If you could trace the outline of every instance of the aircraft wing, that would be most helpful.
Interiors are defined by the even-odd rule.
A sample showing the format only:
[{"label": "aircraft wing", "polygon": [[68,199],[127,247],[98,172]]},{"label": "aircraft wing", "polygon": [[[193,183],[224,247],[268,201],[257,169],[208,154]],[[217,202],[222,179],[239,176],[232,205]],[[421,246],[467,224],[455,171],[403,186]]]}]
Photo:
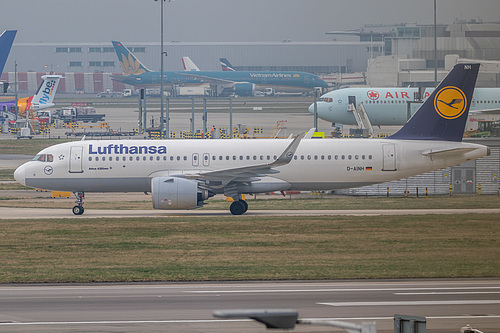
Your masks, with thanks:
[{"label": "aircraft wing", "polygon": [[232,181],[242,181],[249,182],[254,181],[269,174],[279,173],[279,171],[273,168],[288,164],[292,159],[298,146],[304,135],[304,133],[299,135],[291,142],[277,159],[271,163],[267,163],[234,168],[221,169],[209,171],[204,171],[193,174],[185,174],[184,176],[187,178],[202,179],[210,181],[218,181],[223,186]]},{"label": "aircraft wing", "polygon": [[140,83],[140,79],[136,78],[132,78],[128,76],[126,76],[119,74],[121,75],[111,75],[111,78],[112,80],[124,83],[130,84],[131,81],[135,79],[138,82],[136,83]]},{"label": "aircraft wing", "polygon": [[200,75],[193,73],[177,73],[179,74],[192,77],[206,82],[207,83],[215,85],[232,85],[237,82],[229,80],[222,79],[218,78],[209,77],[204,75]]}]

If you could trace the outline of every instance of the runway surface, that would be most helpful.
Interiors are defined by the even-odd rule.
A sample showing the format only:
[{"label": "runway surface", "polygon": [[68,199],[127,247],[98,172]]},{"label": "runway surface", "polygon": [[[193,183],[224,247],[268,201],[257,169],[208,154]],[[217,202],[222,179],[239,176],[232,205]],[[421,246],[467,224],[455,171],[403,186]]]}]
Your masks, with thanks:
[{"label": "runway surface", "polygon": [[[212,317],[214,310],[226,309],[285,308],[298,310],[299,318],[340,320],[357,323],[376,321],[377,332],[393,332],[393,315],[400,314],[426,317],[427,332],[457,332],[467,324],[489,333],[500,332],[500,280],[496,279],[376,281],[290,282],[208,283],[109,284],[83,285],[0,285],[0,331],[5,332],[209,332],[265,332],[264,326],[246,319],[223,320]],[[316,326],[297,326],[296,332],[329,331]]]},{"label": "runway surface", "polygon": [[[232,216],[229,210],[174,210],[170,211],[160,210],[118,210],[86,209],[84,214],[80,216],[73,215],[71,211],[71,205],[66,209],[34,208],[22,208],[0,207],[0,219],[44,219],[67,218],[122,218],[145,217],[158,217],[181,216],[197,217],[218,216]],[[392,215],[413,215],[444,214],[475,214],[500,213],[500,208],[494,209],[413,209],[391,210],[386,209],[376,210],[253,210],[250,208],[243,216],[316,216],[320,215],[337,216],[369,216]]]}]

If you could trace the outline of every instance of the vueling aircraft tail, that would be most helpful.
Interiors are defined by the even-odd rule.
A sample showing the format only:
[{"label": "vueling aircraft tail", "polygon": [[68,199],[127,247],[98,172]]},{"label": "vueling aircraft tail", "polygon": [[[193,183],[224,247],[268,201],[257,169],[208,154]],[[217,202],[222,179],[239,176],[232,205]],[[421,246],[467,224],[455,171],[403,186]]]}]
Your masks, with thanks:
[{"label": "vueling aircraft tail", "polygon": [[12,45],[17,32],[17,30],[5,30],[0,36],[0,76],[3,71],[6,62]]},{"label": "vueling aircraft tail", "polygon": [[113,45],[124,74],[125,76],[134,75],[138,75],[142,74],[146,72],[150,72],[150,70],[141,63],[130,50],[126,47],[120,42],[116,41],[112,41]]},{"label": "vueling aircraft tail", "polygon": [[422,140],[461,141],[463,136],[468,115],[471,101],[480,65],[481,64],[457,64],[438,86],[431,95],[422,105],[409,121],[397,132],[388,138],[397,139]]},{"label": "vueling aircraft tail", "polygon": [[226,58],[220,58],[220,63],[223,71],[235,71],[234,67],[231,64]]}]

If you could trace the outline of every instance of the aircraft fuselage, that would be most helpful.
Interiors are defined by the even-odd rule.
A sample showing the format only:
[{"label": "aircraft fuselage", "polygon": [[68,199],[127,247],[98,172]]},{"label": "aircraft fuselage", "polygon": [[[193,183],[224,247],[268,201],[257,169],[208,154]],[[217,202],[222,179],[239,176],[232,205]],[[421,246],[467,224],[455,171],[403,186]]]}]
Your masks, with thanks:
[{"label": "aircraft fuselage", "polygon": [[[59,144],[43,150],[32,160],[16,170],[15,178],[27,186],[51,190],[81,192],[151,192],[151,178],[162,176],[187,177],[204,171],[228,169],[274,162],[291,141],[287,139],[279,140],[264,139],[260,140],[235,140],[157,140],[83,141]],[[338,140],[334,139],[308,139],[302,140],[291,162],[276,168],[279,172],[265,177],[260,181],[271,184],[265,188],[264,192],[283,190],[328,190],[361,186],[399,179],[450,166],[487,155],[487,147],[468,143],[419,140],[363,139]],[[452,150],[469,148],[465,154],[449,155],[440,158],[427,154],[433,150]],[[252,187],[248,187],[246,193],[259,193],[259,181],[255,181]]]}]

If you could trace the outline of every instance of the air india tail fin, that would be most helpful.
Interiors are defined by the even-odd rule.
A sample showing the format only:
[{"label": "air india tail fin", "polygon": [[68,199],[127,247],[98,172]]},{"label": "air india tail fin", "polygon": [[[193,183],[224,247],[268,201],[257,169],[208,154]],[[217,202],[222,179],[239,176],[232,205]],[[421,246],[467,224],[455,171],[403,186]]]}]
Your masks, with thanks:
[{"label": "air india tail fin", "polygon": [[112,41],[113,45],[124,74],[125,76],[134,75],[138,75],[142,74],[146,72],[150,72],[150,70],[143,65],[135,56],[131,51],[120,42],[116,41]]},{"label": "air india tail fin", "polygon": [[220,63],[223,71],[235,71],[234,67],[231,64],[226,58],[220,58]]},{"label": "air india tail fin", "polygon": [[453,141],[460,142],[463,136],[468,115],[471,101],[480,65],[481,64],[457,64],[438,86],[431,95],[422,105],[408,122],[397,132],[388,138],[396,139]]},{"label": "air india tail fin", "polygon": [[196,65],[189,57],[185,56],[181,58],[183,59],[182,60],[185,72],[186,71],[200,71],[200,70]]}]

